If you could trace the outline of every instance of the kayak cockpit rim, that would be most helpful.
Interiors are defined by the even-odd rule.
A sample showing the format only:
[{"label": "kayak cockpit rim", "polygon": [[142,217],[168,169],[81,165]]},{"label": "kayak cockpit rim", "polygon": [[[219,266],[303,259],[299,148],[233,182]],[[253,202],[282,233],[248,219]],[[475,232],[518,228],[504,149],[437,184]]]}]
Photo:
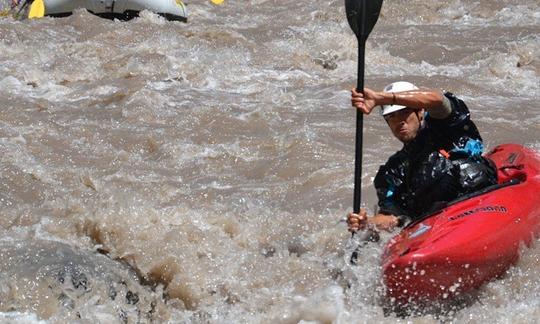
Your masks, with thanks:
[{"label": "kayak cockpit rim", "polygon": [[431,210],[427,212],[419,218],[408,224],[403,229],[410,228],[428,218],[440,213],[450,206],[469,199],[500,189],[522,183],[525,180],[521,178],[514,178],[510,180],[503,183],[495,184],[484,188],[478,191],[467,194],[460,197],[444,204],[437,206],[435,211]]}]

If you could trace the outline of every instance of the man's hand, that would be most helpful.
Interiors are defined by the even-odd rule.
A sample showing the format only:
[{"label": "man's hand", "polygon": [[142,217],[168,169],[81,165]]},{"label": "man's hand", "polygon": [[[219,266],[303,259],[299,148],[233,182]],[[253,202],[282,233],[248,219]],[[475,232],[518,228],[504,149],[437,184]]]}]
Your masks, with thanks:
[{"label": "man's hand", "polygon": [[348,214],[347,218],[348,230],[353,233],[358,231],[361,230],[365,229],[368,223],[368,218],[365,209],[361,209],[359,213],[360,214],[350,213]]},{"label": "man's hand", "polygon": [[364,94],[357,92],[354,87],[351,91],[351,100],[352,106],[356,108],[365,114],[370,114],[371,112],[377,104],[376,97],[376,92],[368,88],[364,88]]},{"label": "man's hand", "polygon": [[349,213],[347,217],[348,230],[353,233],[362,230],[366,229],[370,225],[374,225],[377,229],[382,230],[391,231],[397,226],[399,222],[397,216],[390,215],[378,214],[372,217],[368,217],[366,211],[362,208],[359,214]]}]

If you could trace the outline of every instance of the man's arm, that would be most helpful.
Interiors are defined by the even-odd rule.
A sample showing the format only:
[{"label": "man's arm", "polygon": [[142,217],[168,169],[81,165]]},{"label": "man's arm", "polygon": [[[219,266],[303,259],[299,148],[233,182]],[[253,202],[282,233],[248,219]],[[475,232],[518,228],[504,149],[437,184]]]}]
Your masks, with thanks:
[{"label": "man's arm", "polygon": [[368,228],[371,224],[378,229],[383,230],[392,231],[395,227],[399,225],[399,218],[393,215],[377,214],[371,217],[368,217],[366,212],[363,208],[359,214],[349,213],[347,218],[347,222],[349,229],[349,231],[354,232]]},{"label": "man's arm", "polygon": [[428,89],[422,90],[415,90],[399,92],[386,92],[382,91],[378,92],[368,88],[364,88],[364,94],[357,92],[353,87],[351,101],[353,106],[360,110],[365,114],[369,114],[376,106],[387,105],[400,105],[419,110],[425,109],[434,119],[444,119],[450,115],[452,108],[449,99],[444,96],[442,92]]}]

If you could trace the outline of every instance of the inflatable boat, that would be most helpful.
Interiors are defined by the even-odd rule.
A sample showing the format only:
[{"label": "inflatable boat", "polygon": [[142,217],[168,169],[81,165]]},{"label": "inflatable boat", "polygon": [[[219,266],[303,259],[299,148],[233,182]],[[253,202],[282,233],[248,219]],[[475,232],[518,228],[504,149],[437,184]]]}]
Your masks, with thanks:
[{"label": "inflatable boat", "polygon": [[386,287],[386,295],[393,305],[401,306],[415,304],[424,305],[439,301],[449,300],[459,295],[465,295],[477,289],[487,282],[504,275],[508,268],[518,260],[521,246],[530,246],[540,234],[540,156],[533,151],[518,145],[506,144],[497,147],[487,155],[496,165],[498,170],[498,184],[454,201],[441,210],[407,226],[386,245],[382,258],[383,280]]},{"label": "inflatable boat", "polygon": [[184,3],[180,0],[43,0],[43,4],[45,9],[45,16],[62,17],[70,15],[74,9],[83,8],[96,15],[106,18],[116,18],[126,20],[137,17],[140,11],[147,10],[154,12],[161,15],[170,20],[187,21],[187,11]]}]

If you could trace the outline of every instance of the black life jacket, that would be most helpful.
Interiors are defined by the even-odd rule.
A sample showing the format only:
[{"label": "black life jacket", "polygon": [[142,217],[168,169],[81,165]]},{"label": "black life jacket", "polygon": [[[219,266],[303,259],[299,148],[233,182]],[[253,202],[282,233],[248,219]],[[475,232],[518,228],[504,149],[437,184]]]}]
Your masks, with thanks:
[{"label": "black life jacket", "polygon": [[428,212],[436,209],[441,205],[458,197],[496,183],[496,171],[491,162],[482,156],[482,139],[475,124],[470,120],[470,113],[465,103],[450,93],[445,94],[452,104],[452,112],[446,119],[434,119],[427,115],[423,127],[413,141],[408,143],[391,157],[385,165],[380,168],[374,182],[379,199],[380,212],[399,216],[413,220]]}]

